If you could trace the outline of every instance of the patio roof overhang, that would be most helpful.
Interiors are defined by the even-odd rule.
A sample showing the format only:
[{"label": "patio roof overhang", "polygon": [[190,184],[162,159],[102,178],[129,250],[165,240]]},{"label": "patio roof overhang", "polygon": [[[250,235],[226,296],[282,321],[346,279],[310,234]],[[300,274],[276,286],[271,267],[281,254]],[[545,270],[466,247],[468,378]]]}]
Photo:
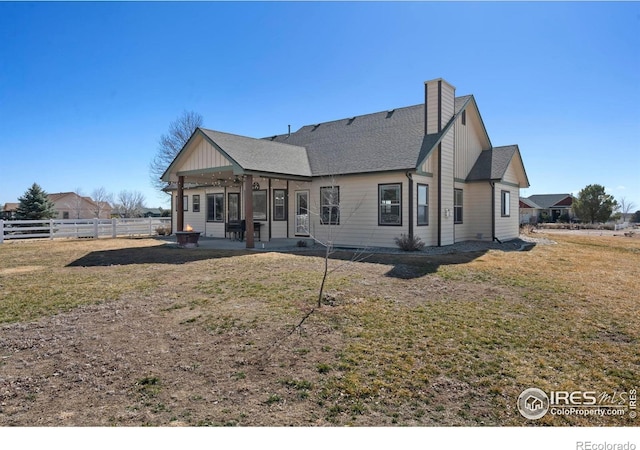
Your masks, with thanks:
[{"label": "patio roof overhang", "polygon": [[253,170],[245,170],[241,168],[233,166],[223,166],[221,167],[214,167],[202,169],[190,170],[176,172],[174,182],[178,181],[178,177],[184,177],[185,183],[192,183],[201,186],[215,186],[216,182],[224,180],[228,182],[243,178],[248,175],[265,178],[300,181],[311,181],[311,177],[307,176],[295,175],[261,171]]},{"label": "patio roof overhang", "polygon": [[234,185],[241,186],[245,200],[246,244],[247,248],[254,248],[253,229],[253,207],[251,195],[254,177],[308,181],[312,179],[306,148],[197,128],[193,134],[160,178],[171,185],[175,184],[177,209],[177,231],[182,231],[184,224],[184,189],[193,186],[225,186]]},{"label": "patio roof overhang", "polygon": [[286,144],[276,143],[266,140],[234,135],[198,128],[176,156],[160,179],[171,184],[182,177],[184,182],[203,184],[210,184],[218,178],[225,178],[250,175],[272,178],[299,180],[311,180],[311,172],[305,148]]}]

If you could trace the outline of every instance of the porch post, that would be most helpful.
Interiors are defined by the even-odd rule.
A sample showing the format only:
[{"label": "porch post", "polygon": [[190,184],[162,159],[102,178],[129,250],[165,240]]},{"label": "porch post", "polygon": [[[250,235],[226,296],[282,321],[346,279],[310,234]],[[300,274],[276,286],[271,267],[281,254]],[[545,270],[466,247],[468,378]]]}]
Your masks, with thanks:
[{"label": "porch post", "polygon": [[244,182],[245,213],[245,221],[246,225],[245,234],[246,244],[246,248],[254,248],[254,234],[253,211],[253,198],[252,194],[253,190],[253,179],[252,175],[246,175]]},{"label": "porch post", "polygon": [[177,221],[176,225],[177,231],[183,231],[184,229],[184,176],[178,176],[178,185],[176,202],[177,208]]}]

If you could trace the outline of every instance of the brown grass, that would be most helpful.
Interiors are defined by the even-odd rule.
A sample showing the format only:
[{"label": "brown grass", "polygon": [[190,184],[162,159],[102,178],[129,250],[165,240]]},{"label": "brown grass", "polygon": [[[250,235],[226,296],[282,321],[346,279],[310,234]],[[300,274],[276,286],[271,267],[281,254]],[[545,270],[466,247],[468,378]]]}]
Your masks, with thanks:
[{"label": "brown grass", "polygon": [[539,246],[528,252],[490,252],[432,257],[377,255],[336,272],[328,280],[326,304],[310,316],[298,330],[293,328],[314,305],[321,276],[322,259],[311,255],[171,249],[152,239],[127,240],[10,242],[0,245],[0,323],[5,322],[0,339],[0,424],[37,425],[523,425],[637,425],[629,417],[546,417],[536,422],[526,421],[514,407],[522,389],[624,391],[640,384],[638,280],[640,276],[640,240],[618,237],[552,236],[559,244]]}]

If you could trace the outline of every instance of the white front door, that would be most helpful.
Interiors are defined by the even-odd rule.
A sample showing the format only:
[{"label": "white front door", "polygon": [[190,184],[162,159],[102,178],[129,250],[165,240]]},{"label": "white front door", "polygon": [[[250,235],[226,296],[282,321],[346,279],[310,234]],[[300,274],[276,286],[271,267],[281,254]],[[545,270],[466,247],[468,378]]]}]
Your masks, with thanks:
[{"label": "white front door", "polygon": [[296,208],[295,217],[295,235],[302,236],[309,236],[310,233],[309,228],[309,212],[308,208],[309,200],[309,191],[296,191],[295,194],[296,203],[295,208]]}]

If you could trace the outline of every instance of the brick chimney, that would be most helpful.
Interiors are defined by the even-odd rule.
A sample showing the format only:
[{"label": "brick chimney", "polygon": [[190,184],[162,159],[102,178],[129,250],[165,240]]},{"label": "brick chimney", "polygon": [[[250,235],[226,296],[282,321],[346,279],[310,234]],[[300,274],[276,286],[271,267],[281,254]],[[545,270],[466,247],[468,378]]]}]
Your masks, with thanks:
[{"label": "brick chimney", "polygon": [[450,84],[442,78],[439,78],[425,82],[425,134],[434,134],[441,131],[454,115],[454,107],[455,87]]}]

